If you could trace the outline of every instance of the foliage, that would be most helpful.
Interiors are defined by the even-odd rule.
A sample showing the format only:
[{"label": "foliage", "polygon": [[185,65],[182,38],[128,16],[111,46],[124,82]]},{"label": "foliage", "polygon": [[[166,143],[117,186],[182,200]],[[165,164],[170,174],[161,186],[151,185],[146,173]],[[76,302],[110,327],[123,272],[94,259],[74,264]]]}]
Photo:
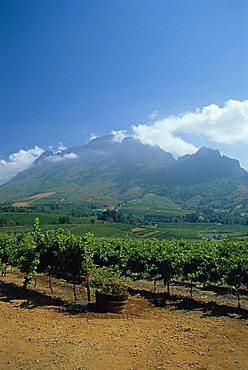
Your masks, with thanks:
[{"label": "foliage", "polygon": [[97,218],[100,220],[111,222],[122,223],[128,223],[130,224],[135,223],[135,220],[131,214],[126,214],[120,211],[112,210],[106,210],[102,212],[101,213]]},{"label": "foliage", "polygon": [[41,232],[38,218],[34,224],[34,229],[31,233],[20,235],[0,235],[0,266],[3,271],[7,264],[18,267],[24,274],[24,286],[27,287],[37,272],[44,272],[48,274],[50,283],[51,276],[62,277],[74,283],[86,283],[90,274],[91,283],[98,287],[103,287],[108,293],[116,291],[119,295],[126,287],[126,282],[119,278],[123,276],[134,279],[163,280],[169,292],[170,283],[178,278],[191,281],[203,286],[214,284],[227,284],[239,298],[239,287],[248,287],[248,241],[215,240],[209,241],[192,241],[132,239],[95,239],[93,234],[87,233],[82,236],[75,236],[69,231],[65,232],[61,229]]},{"label": "foliage", "polygon": [[123,295],[128,294],[128,290],[127,289],[128,285],[127,280],[126,280],[122,277],[121,276],[120,271],[110,267],[102,266],[104,267],[96,267],[92,273],[91,276],[91,282],[92,284],[103,292],[107,294],[116,295]]}]

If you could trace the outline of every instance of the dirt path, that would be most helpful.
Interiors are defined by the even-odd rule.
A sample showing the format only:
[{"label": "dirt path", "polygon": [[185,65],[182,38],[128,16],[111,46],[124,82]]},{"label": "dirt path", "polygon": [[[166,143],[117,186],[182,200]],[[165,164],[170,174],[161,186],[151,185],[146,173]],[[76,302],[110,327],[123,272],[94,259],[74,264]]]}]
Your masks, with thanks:
[{"label": "dirt path", "polygon": [[0,307],[0,325],[1,329],[0,350],[0,369],[43,369],[88,370],[128,370],[189,369],[234,370],[239,369],[248,370],[248,333],[247,322],[244,318],[244,311],[241,315],[233,310],[227,316],[227,311],[204,311],[204,305],[200,305],[191,310],[177,309],[171,303],[165,308],[154,307],[152,303],[140,295],[131,295],[126,313],[121,315],[90,312],[71,312],[65,309],[63,305],[64,301],[73,300],[72,289],[65,281],[56,280],[54,286],[54,295],[49,294],[45,277],[39,276],[37,288],[24,292],[21,287],[22,278],[18,273],[14,273],[1,280]]}]

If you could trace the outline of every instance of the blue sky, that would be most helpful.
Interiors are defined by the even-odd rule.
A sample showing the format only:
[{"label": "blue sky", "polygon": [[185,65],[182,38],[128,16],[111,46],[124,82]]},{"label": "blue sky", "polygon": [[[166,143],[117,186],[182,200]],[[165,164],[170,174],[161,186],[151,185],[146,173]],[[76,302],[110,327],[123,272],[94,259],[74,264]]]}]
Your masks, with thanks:
[{"label": "blue sky", "polygon": [[219,148],[222,153],[239,159],[244,167],[248,168],[247,150],[248,134],[248,2],[244,0],[63,0],[1,0],[0,5],[0,40],[1,44],[0,73],[0,180],[9,178],[18,170],[27,167],[41,152],[49,147],[69,147],[86,143],[91,136],[108,134],[114,131],[124,130],[145,142],[159,145],[176,156],[196,150],[203,145]]}]

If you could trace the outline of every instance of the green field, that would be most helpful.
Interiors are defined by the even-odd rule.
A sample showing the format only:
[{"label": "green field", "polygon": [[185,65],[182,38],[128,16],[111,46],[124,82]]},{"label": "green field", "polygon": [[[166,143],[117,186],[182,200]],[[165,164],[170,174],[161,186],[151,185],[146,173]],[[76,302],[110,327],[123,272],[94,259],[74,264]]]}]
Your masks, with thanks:
[{"label": "green field", "polygon": [[180,205],[174,202],[163,196],[152,194],[146,194],[143,198],[129,202],[120,208],[122,211],[126,211],[136,215],[140,215],[151,214],[153,213],[159,215],[183,215],[188,214],[192,212],[191,210],[186,210],[182,209]]},{"label": "green field", "polygon": [[214,239],[229,238],[233,239],[240,238],[248,238],[248,226],[238,225],[227,225],[200,223],[160,223],[157,225],[135,225],[123,223],[107,222],[100,221],[92,217],[69,217],[70,223],[59,223],[61,214],[29,213],[22,213],[0,212],[0,221],[4,218],[8,224],[0,227],[0,233],[21,233],[31,231],[33,227],[34,219],[39,216],[42,231],[59,228],[66,230],[70,230],[74,235],[82,235],[89,231],[97,237],[116,238],[130,238],[143,239],[147,238],[166,239],[184,239],[188,240],[205,239]]}]

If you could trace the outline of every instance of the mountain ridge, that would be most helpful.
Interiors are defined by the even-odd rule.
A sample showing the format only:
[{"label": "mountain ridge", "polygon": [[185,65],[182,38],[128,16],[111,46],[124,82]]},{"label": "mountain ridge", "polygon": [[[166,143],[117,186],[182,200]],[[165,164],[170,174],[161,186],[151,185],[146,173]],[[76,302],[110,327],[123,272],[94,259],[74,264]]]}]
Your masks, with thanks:
[{"label": "mountain ridge", "polygon": [[[141,198],[148,194],[155,194],[166,197],[187,207],[195,198],[195,207],[203,206],[208,203],[223,207],[226,198],[232,199],[232,194],[236,192],[240,186],[248,186],[248,172],[241,168],[238,161],[222,155],[217,149],[202,147],[194,154],[182,156],[176,159],[169,153],[156,146],[144,144],[133,138],[128,137],[119,142],[114,135],[93,139],[88,144],[74,147],[55,153],[46,150],[29,168],[19,173],[7,183],[0,186],[0,199],[2,203],[10,202],[39,193],[56,192],[58,199],[62,197],[72,201],[77,201],[81,200],[98,204],[114,205],[123,202],[127,203]],[[243,191],[243,197],[239,198],[239,206],[246,202],[247,193]],[[233,201],[231,206],[237,206],[237,202]]]}]

